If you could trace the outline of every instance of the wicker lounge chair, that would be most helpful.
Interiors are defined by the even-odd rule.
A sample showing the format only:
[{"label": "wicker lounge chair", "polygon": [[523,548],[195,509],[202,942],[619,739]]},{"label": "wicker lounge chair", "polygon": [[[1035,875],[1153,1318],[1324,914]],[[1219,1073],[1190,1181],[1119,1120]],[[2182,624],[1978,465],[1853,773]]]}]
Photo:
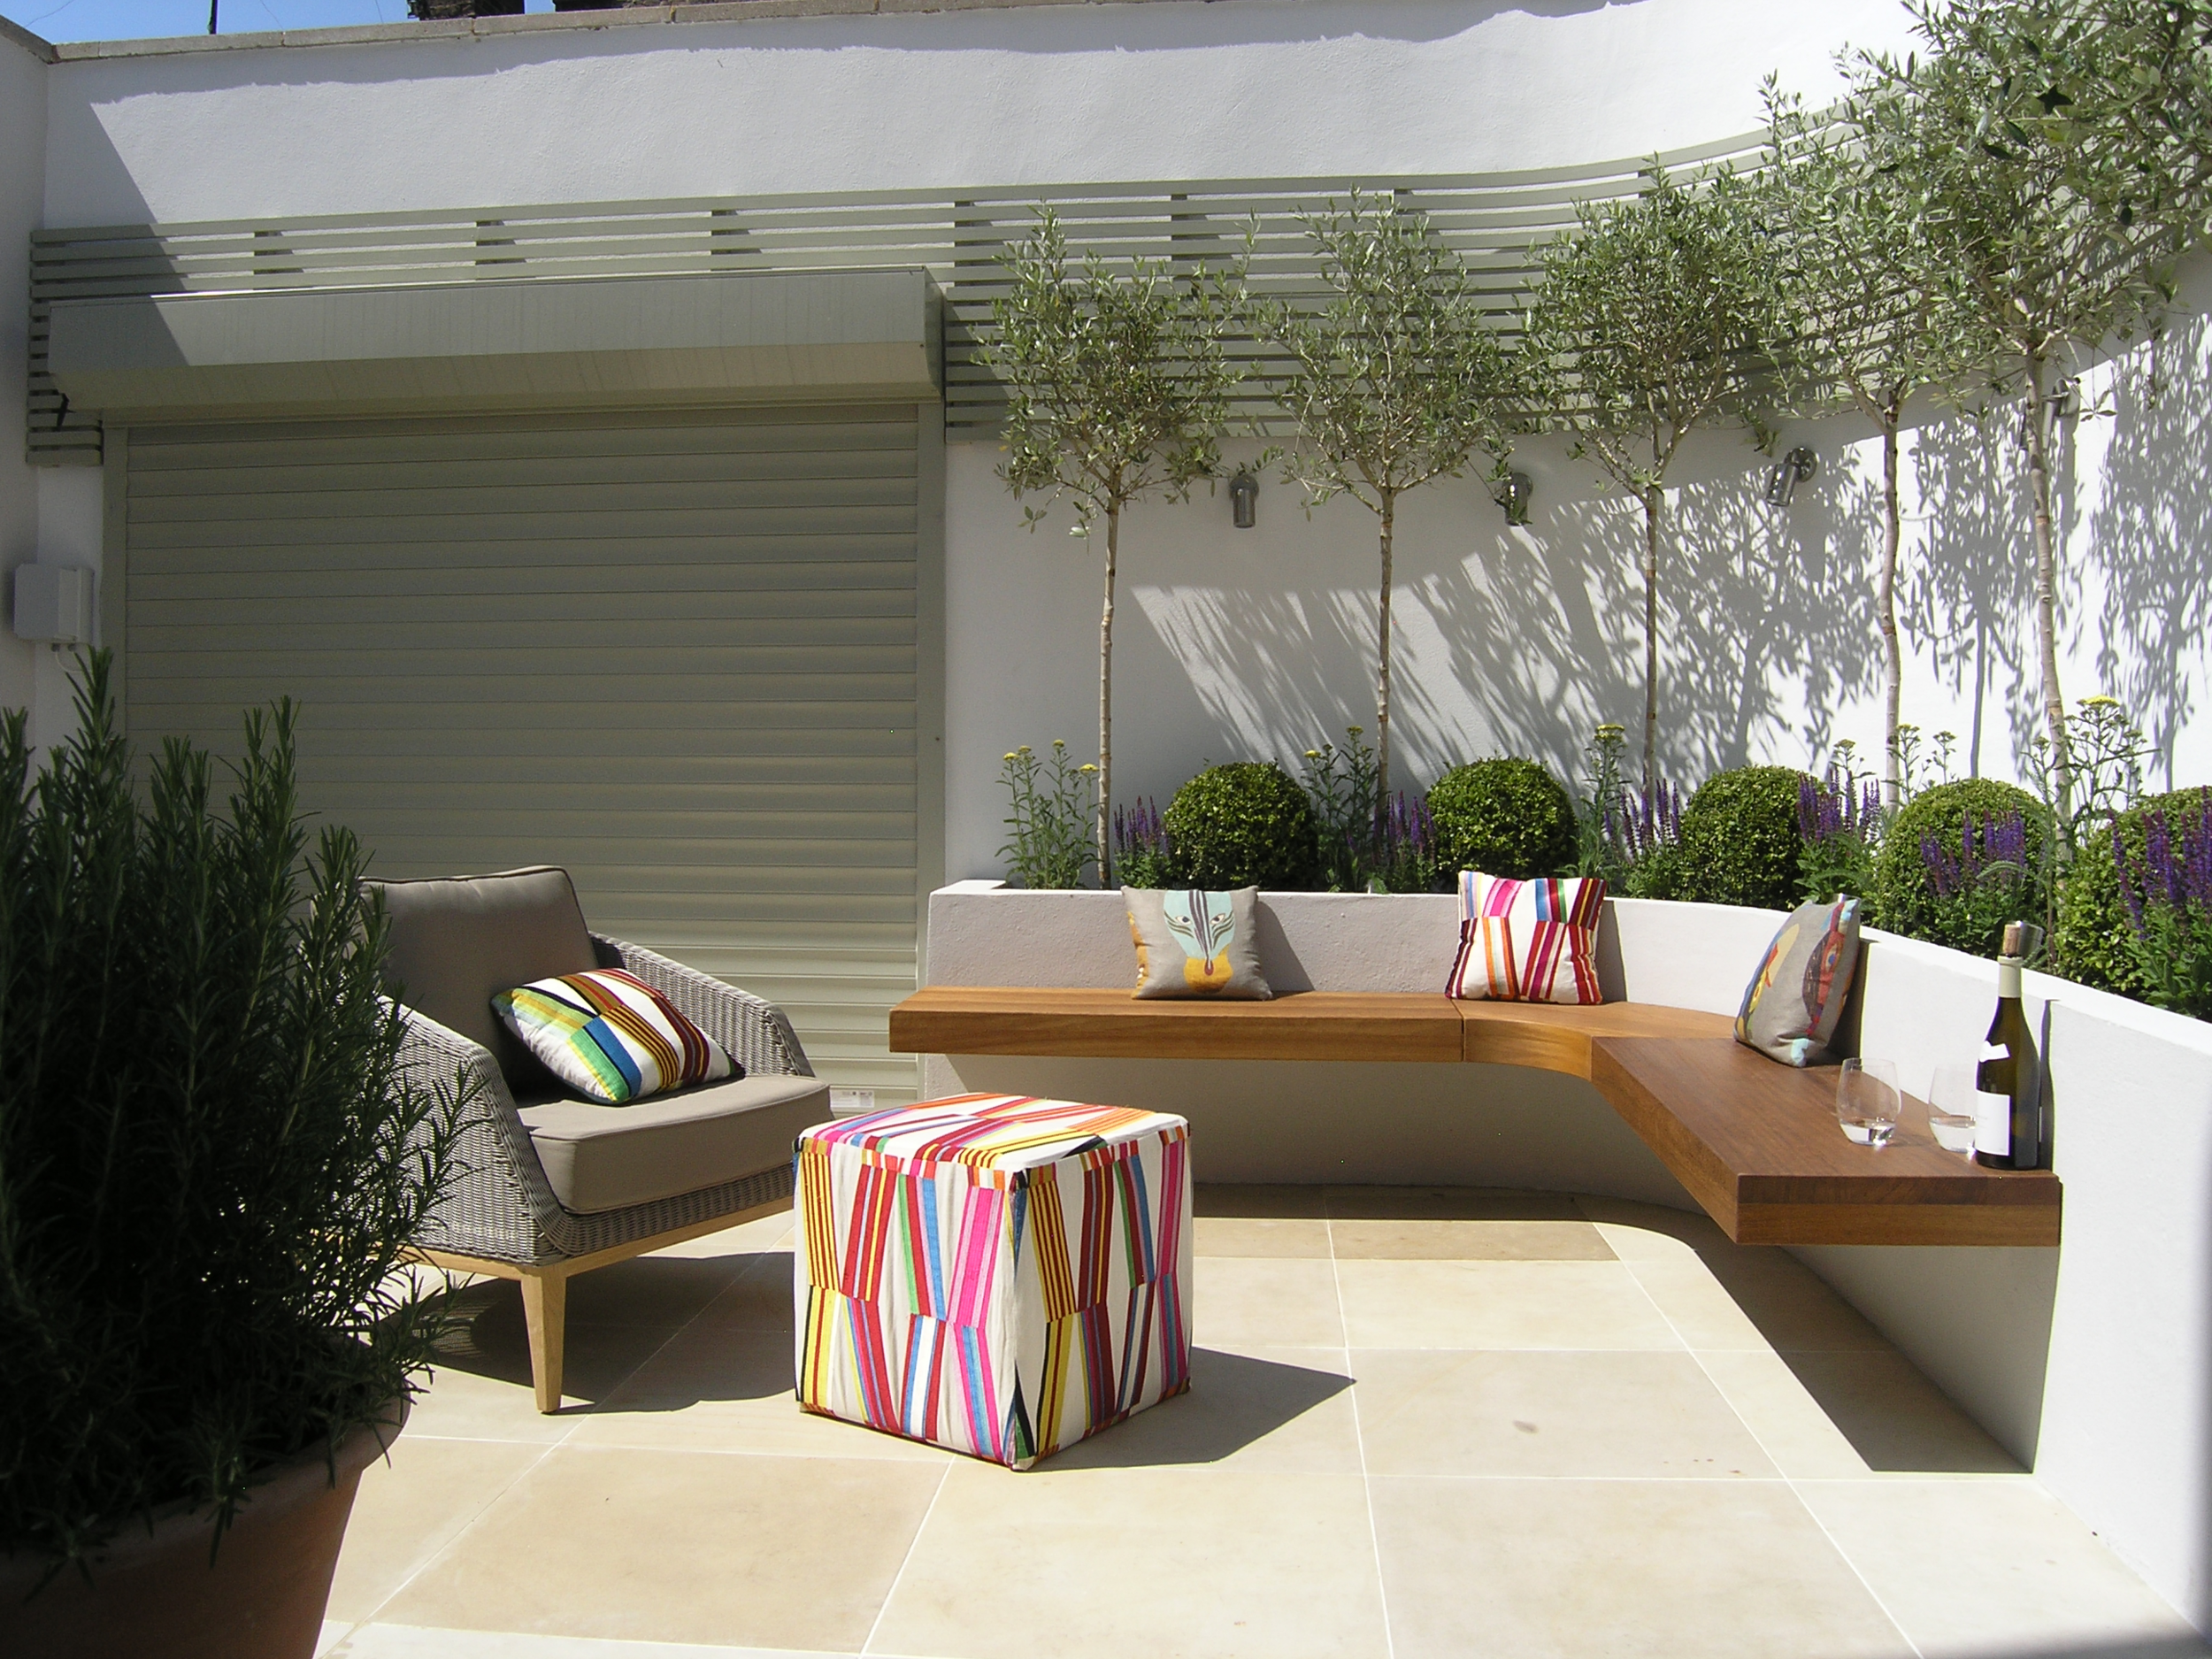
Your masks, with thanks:
[{"label": "wicker lounge chair", "polygon": [[[471,1088],[458,1151],[464,1171],[417,1252],[436,1266],[519,1280],[539,1410],[560,1407],[566,1283],[573,1275],[725,1227],[790,1202],[792,1145],[799,1131],[830,1118],[829,1100],[782,1012],[772,1004],[636,946],[589,933],[567,872],[543,867],[467,879],[380,882],[392,923],[385,973],[405,1015],[402,1064],[423,1081],[451,1087],[457,1072]],[[614,1107],[587,1101],[558,1083],[495,1018],[491,996],[535,979],[603,967],[622,967],[660,991],[732,1054],[745,1075]]]}]

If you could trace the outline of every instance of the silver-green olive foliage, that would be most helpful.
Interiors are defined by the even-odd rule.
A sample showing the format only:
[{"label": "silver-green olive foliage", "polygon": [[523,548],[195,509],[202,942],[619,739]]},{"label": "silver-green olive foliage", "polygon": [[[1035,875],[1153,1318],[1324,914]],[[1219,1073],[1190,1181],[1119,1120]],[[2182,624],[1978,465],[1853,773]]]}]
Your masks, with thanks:
[{"label": "silver-green olive foliage", "polygon": [[1865,86],[1838,107],[1812,113],[1769,87],[1770,164],[1759,180],[1775,269],[1768,351],[1778,377],[1778,395],[1792,413],[1816,415],[1844,408],[1874,424],[1883,446],[1882,550],[1878,576],[1877,620],[1883,640],[1885,676],[1884,790],[1890,806],[1901,801],[1904,781],[1899,743],[1903,662],[1894,602],[1901,543],[1899,435],[1908,402],[1916,394],[1955,387],[1973,370],[1977,345],[1955,266],[1936,253],[1927,224],[1929,204],[1909,155],[1920,142],[1910,103],[1891,88]]},{"label": "silver-green olive foliage", "polygon": [[1972,355],[1993,390],[2024,397],[2023,437],[2030,479],[2041,691],[2063,818],[2072,778],[2056,652],[2056,576],[2050,474],[2054,384],[2116,338],[2154,319],[2170,296],[2172,265],[2206,229],[2212,8],[2200,0],[1955,0],[1914,8],[1927,56],[1862,55],[1851,66],[1872,142],[1910,177],[1930,255],[1952,274],[1972,339]]},{"label": "silver-green olive foliage", "polygon": [[1289,359],[1276,396],[1301,437],[1284,462],[1285,478],[1303,487],[1312,505],[1348,495],[1380,518],[1376,792],[1379,813],[1386,809],[1390,771],[1391,611],[1394,518],[1398,497],[1438,478],[1460,475],[1482,454],[1496,472],[1510,451],[1512,370],[1490,309],[1458,252],[1438,239],[1425,215],[1385,198],[1365,198],[1354,191],[1348,204],[1303,214],[1299,221],[1318,261],[1324,286],[1317,304],[1276,296],[1247,301],[1254,331]]},{"label": "silver-green olive foliage", "polygon": [[1645,514],[1644,594],[1647,684],[1643,766],[1646,787],[1655,783],[1657,731],[1657,594],[1659,530],[1667,474],[1688,434],[1702,425],[1755,419],[1769,393],[1764,346],[1771,333],[1773,263],[1757,191],[1745,180],[1725,172],[1686,188],[1655,159],[1644,171],[1645,188],[1636,196],[1581,206],[1577,229],[1541,250],[1542,279],[1530,312],[1524,357],[1532,403],[1548,410],[1547,423],[1572,435],[1575,449],[1640,498]]},{"label": "silver-green olive foliage", "polygon": [[[992,303],[995,333],[982,357],[1004,384],[1008,397],[1002,475],[1015,495],[1066,498],[1077,510],[1079,534],[1104,521],[1104,594],[1100,637],[1099,793],[1094,854],[1102,883],[1110,875],[1108,824],[1111,807],[1111,649],[1120,518],[1126,505],[1147,496],[1186,499],[1195,482],[1216,471],[1230,395],[1240,376],[1224,348],[1231,315],[1221,288],[1202,271],[1179,280],[1163,261],[1092,256],[1073,262],[1056,214],[1046,209],[1032,234],[1002,256],[1007,287]],[[1046,514],[1030,506],[1024,518],[1033,530]]]}]

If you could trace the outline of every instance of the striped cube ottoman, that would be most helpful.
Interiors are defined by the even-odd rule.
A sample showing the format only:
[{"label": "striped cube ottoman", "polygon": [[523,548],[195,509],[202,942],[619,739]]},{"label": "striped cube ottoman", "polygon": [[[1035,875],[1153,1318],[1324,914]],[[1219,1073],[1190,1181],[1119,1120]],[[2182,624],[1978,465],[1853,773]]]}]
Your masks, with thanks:
[{"label": "striped cube ottoman", "polygon": [[1187,1124],[1171,1114],[1018,1096],[979,1094],[941,1100],[824,1124],[797,1141],[795,1262],[797,1398],[805,1409],[1021,1468],[1188,1387],[1192,1230]]}]

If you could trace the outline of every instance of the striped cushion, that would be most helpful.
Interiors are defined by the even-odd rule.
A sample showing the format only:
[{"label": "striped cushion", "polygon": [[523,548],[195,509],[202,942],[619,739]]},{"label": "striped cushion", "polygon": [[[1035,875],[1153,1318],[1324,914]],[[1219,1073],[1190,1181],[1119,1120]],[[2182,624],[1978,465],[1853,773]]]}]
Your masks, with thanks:
[{"label": "striped cushion", "polygon": [[1462,937],[1446,989],[1453,997],[1592,1005],[1605,1001],[1595,971],[1595,933],[1607,890],[1602,878],[1508,879],[1470,871],[1460,873]]},{"label": "striped cushion", "polygon": [[540,1061],[578,1093],[608,1104],[621,1104],[681,1087],[741,1075],[727,1054],[660,993],[626,971],[608,969],[544,979],[493,996],[492,1009]]}]

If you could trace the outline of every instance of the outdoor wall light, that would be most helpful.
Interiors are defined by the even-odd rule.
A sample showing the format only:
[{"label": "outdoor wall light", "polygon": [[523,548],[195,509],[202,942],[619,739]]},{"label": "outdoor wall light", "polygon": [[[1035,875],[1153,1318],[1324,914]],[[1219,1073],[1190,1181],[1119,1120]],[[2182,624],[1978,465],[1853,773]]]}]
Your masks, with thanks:
[{"label": "outdoor wall light", "polygon": [[1228,488],[1233,511],[1233,526],[1240,529],[1255,528],[1258,483],[1248,470],[1240,469],[1230,481]]},{"label": "outdoor wall light", "polygon": [[1492,489],[1494,499],[1503,511],[1508,526],[1517,526],[1528,525],[1532,497],[1532,481],[1529,474],[1517,471],[1509,472],[1504,478],[1493,481]]},{"label": "outdoor wall light", "polygon": [[1770,506],[1787,507],[1798,485],[1811,479],[1817,472],[1817,457],[1810,448],[1801,446],[1790,450],[1769,470],[1765,489],[1765,499]]}]

